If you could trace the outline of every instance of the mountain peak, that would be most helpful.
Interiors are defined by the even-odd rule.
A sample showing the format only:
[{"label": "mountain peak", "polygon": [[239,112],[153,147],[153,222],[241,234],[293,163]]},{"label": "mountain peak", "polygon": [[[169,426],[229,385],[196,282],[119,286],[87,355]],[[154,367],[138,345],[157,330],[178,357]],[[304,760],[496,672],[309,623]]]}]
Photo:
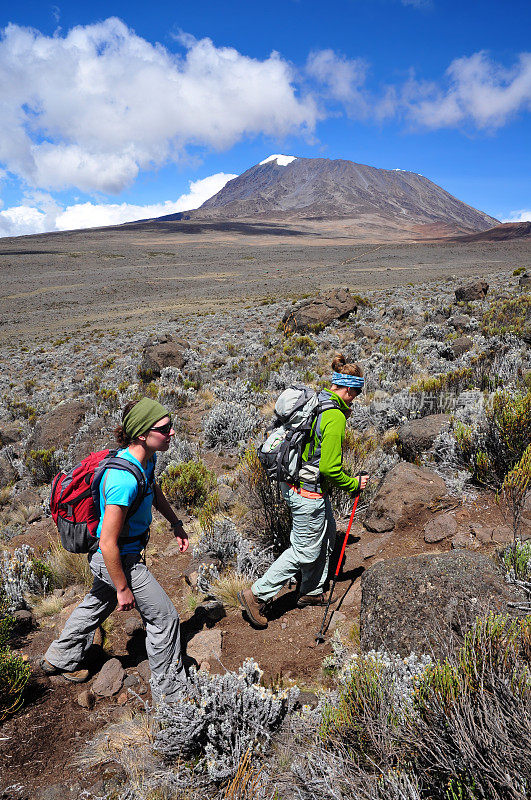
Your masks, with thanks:
[{"label": "mountain peak", "polygon": [[278,166],[286,166],[296,159],[298,157],[279,154],[274,154],[259,162],[259,166],[263,165],[270,162],[276,161]]}]

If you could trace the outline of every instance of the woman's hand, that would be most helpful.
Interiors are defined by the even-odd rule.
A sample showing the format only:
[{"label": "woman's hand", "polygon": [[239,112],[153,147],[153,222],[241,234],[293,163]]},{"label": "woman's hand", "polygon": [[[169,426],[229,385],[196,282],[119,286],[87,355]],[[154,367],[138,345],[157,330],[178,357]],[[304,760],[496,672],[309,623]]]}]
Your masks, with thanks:
[{"label": "woman's hand", "polygon": [[358,476],[358,489],[362,491],[365,489],[369,480],[369,475],[363,473]]},{"label": "woman's hand", "polygon": [[118,607],[118,611],[126,611],[131,609],[135,607],[135,603],[134,596],[132,592],[128,586],[123,590],[118,590],[117,593]]},{"label": "woman's hand", "polygon": [[181,553],[186,552],[189,546],[189,541],[187,533],[185,532],[181,521],[180,520],[172,526],[175,538],[177,539],[179,545],[179,549]]}]

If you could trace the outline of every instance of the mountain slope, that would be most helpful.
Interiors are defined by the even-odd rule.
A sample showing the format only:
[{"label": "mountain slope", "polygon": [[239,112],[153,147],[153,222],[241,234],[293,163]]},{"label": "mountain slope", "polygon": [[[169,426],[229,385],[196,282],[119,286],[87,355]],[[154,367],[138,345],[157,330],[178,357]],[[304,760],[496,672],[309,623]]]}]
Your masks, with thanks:
[{"label": "mountain slope", "polygon": [[422,175],[405,171],[380,169],[344,160],[297,158],[275,156],[265,160],[227,183],[219,192],[208,200],[197,210],[169,216],[164,219],[221,219],[226,220],[245,219],[318,220],[351,219],[374,227],[440,225],[464,232],[485,230],[497,224],[497,220],[463,203]]}]

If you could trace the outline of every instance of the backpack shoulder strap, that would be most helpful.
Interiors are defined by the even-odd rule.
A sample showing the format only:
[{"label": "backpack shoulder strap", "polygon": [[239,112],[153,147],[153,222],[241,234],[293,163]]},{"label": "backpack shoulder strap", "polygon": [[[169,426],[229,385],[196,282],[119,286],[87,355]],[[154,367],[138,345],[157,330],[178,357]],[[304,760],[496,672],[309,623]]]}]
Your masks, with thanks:
[{"label": "backpack shoulder strap", "polygon": [[137,493],[132,503],[129,507],[126,515],[126,519],[130,518],[138,509],[150,487],[151,483],[147,481],[143,472],[137,465],[125,458],[113,454],[105,459],[95,472],[91,487],[93,499],[99,509],[99,489],[102,477],[108,469],[115,469],[127,471],[134,476],[137,482]]}]

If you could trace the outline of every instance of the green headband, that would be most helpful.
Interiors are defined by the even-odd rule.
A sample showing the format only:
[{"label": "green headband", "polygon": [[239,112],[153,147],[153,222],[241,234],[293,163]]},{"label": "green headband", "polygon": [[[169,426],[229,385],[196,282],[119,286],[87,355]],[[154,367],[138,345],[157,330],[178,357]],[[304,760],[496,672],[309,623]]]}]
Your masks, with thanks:
[{"label": "green headband", "polygon": [[126,435],[131,439],[135,439],[141,434],[146,432],[157,422],[164,417],[169,415],[166,409],[158,402],[150,398],[144,397],[128,412],[123,421],[123,429]]}]

